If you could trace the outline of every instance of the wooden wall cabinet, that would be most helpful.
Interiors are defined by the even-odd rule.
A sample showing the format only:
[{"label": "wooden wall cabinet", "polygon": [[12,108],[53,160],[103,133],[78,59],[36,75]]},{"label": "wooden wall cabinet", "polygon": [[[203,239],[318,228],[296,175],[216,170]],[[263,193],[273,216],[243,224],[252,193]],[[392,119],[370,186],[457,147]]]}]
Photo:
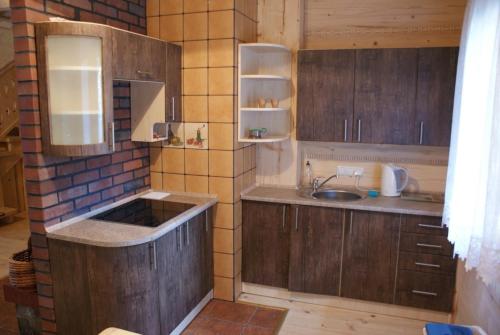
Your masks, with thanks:
[{"label": "wooden wall cabinet", "polygon": [[298,56],[298,85],[297,140],[323,141],[388,144],[448,146],[451,132],[451,124],[458,48],[416,48],[414,49],[370,49],[348,50],[300,50]]},{"label": "wooden wall cabinet", "polygon": [[58,332],[62,334],[89,335],[97,334],[106,328],[113,326],[146,335],[170,334],[213,288],[212,229],[210,209],[152,242],[128,247],[112,248],[98,247],[57,240],[49,239],[49,249],[54,290],[54,303],[57,316]]},{"label": "wooden wall cabinet", "polygon": [[242,278],[243,282],[286,288],[292,291],[340,296],[350,298],[445,311],[450,311],[453,296],[456,261],[453,257],[453,247],[447,240],[447,230],[441,226],[441,218],[365,211],[353,211],[341,209],[243,201],[243,257]]},{"label": "wooden wall cabinet", "polygon": [[180,46],[170,43],[166,43],[166,76],[165,99],[165,117],[166,121],[175,122],[183,122],[182,107],[182,79],[181,66],[182,50]]},{"label": "wooden wall cabinet", "polygon": [[292,219],[290,251],[289,290],[309,293],[339,295],[342,257],[342,245],[345,220],[344,211],[340,209],[305,206],[293,206],[292,211]]},{"label": "wooden wall cabinet", "polygon": [[114,151],[112,64],[112,38],[111,27],[86,23],[66,22],[44,22],[35,24],[36,34],[38,71],[43,149],[45,153],[60,156],[81,156],[107,154]]},{"label": "wooden wall cabinet", "polygon": [[289,215],[289,206],[278,204],[253,202],[243,201],[243,229],[242,281],[284,288],[288,288],[289,264],[290,224],[288,219]]}]

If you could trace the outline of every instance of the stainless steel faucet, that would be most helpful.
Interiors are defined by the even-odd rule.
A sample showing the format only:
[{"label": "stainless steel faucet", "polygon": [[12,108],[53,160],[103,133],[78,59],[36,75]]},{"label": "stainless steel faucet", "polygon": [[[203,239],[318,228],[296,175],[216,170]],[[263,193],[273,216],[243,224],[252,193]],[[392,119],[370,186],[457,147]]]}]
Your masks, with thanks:
[{"label": "stainless steel faucet", "polygon": [[334,178],[338,179],[337,174],[334,174],[327,178],[322,182],[320,184],[320,179],[324,177],[315,177],[313,180],[313,185],[312,183],[313,191],[313,192],[317,192],[321,187],[329,181]]}]

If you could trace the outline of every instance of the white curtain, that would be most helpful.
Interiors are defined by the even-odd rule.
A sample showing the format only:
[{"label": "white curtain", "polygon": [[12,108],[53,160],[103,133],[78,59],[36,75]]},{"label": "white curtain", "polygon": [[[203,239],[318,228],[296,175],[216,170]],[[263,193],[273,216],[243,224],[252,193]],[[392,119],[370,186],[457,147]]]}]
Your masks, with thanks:
[{"label": "white curtain", "polygon": [[470,0],[465,16],[459,55],[448,173],[443,221],[449,228],[449,240],[455,243],[455,251],[461,259],[465,259],[467,269],[476,268],[479,275],[486,283],[500,282],[500,0]]}]

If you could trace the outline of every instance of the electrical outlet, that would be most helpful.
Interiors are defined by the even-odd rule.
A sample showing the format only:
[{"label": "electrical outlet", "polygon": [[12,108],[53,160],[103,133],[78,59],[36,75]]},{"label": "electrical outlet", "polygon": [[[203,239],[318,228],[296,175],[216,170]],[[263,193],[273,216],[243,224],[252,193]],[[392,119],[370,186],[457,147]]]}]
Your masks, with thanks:
[{"label": "electrical outlet", "polygon": [[364,168],[360,167],[344,166],[338,166],[337,169],[337,175],[338,177],[345,176],[351,177],[358,176],[362,176],[364,172]]}]

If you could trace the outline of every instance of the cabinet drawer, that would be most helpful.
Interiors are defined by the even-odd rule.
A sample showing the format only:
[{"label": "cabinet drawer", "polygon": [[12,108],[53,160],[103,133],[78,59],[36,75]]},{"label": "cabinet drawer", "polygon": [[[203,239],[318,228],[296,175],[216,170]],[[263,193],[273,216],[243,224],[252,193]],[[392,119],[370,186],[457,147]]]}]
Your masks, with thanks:
[{"label": "cabinet drawer", "polygon": [[448,274],[453,274],[456,270],[456,264],[455,260],[449,256],[445,256],[429,254],[418,253],[400,252],[399,263],[398,268],[402,270],[418,271],[423,272],[431,273]]},{"label": "cabinet drawer", "polygon": [[431,309],[443,311],[451,311],[452,300],[454,289],[454,276],[450,275],[443,275],[401,270],[398,276],[398,284],[396,298],[396,304],[421,308]]},{"label": "cabinet drawer", "polygon": [[405,233],[401,234],[400,249],[402,251],[407,251],[411,252],[441,255],[451,256],[453,251],[453,245],[449,242],[445,236],[438,236],[419,234]]},{"label": "cabinet drawer", "polygon": [[401,228],[402,232],[415,233],[430,235],[447,236],[448,232],[448,228],[441,225],[442,219],[441,217],[414,216],[413,216],[405,216]]}]

